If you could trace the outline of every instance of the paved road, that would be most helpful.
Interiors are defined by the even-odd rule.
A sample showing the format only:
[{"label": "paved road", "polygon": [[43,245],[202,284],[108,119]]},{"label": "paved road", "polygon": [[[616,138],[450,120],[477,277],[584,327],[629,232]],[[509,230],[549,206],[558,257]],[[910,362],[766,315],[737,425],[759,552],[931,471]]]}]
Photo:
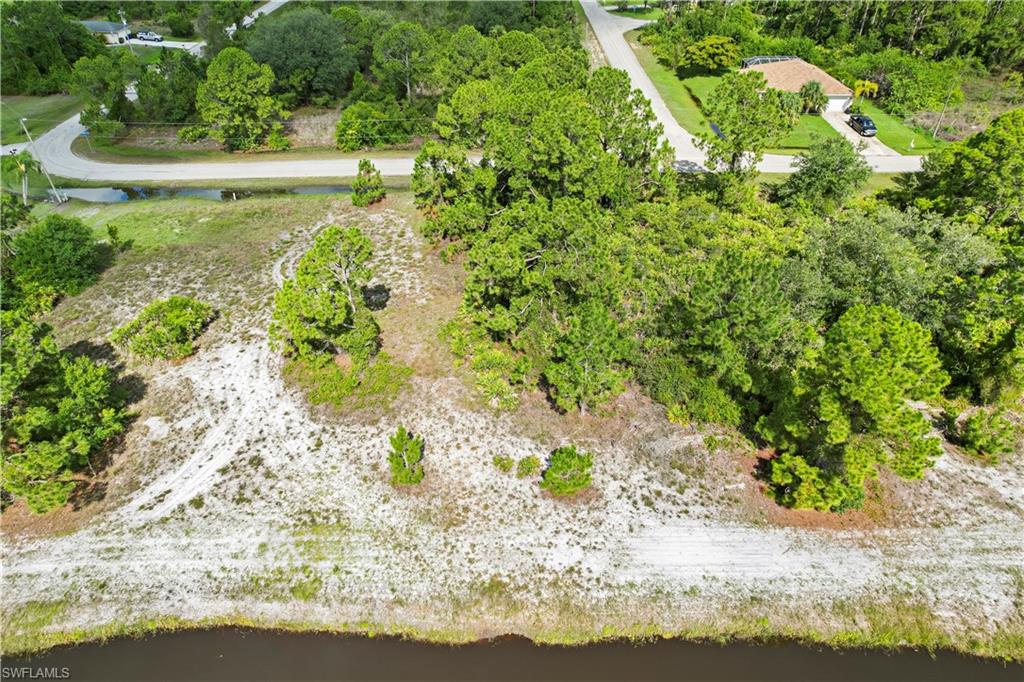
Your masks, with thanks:
[{"label": "paved road", "polygon": [[[624,70],[628,73],[635,87],[651,100],[654,112],[664,129],[666,138],[676,150],[677,159],[686,164],[704,165],[705,157],[693,142],[693,137],[675,120],[661,96],[639,62],[623,34],[649,22],[611,14],[595,0],[580,0],[583,8],[610,66]],[[881,151],[865,154],[866,161],[878,172],[904,172],[921,170],[921,157],[901,156],[878,143],[872,149],[879,147],[892,153],[887,154]],[[788,172],[792,170],[793,157],[780,155],[766,155],[758,168],[763,172]]]},{"label": "paved road", "polygon": [[[257,157],[210,162],[175,162],[109,163],[82,158],[72,153],[70,144],[85,130],[75,116],[38,138],[32,151],[50,173],[64,177],[94,181],[171,181],[266,178],[351,177],[357,173],[358,160],[354,158],[320,159],[278,158],[274,160],[261,160]],[[593,0],[582,0],[583,7],[610,65],[625,70],[635,85],[651,100],[654,111],[665,130],[665,136],[676,151],[677,159],[686,167],[703,166],[704,156],[693,142],[693,137],[677,123],[622,34],[646,22],[610,14]],[[878,172],[906,172],[920,169],[920,158],[894,155],[865,155],[869,163]],[[412,174],[414,155],[376,158],[371,155],[371,159],[384,176],[406,176]],[[793,156],[767,155],[758,167],[762,172],[791,172]],[[286,0],[275,0],[265,4],[242,23],[248,25],[260,14],[272,12],[284,4]],[[4,146],[3,153],[9,153],[12,148],[25,148],[24,144]]]}]

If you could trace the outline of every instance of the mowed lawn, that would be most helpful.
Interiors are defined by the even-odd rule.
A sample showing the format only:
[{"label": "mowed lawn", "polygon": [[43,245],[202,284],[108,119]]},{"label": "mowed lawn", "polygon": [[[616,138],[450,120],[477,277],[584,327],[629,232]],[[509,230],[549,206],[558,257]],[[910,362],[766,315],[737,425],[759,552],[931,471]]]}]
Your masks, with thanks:
[{"label": "mowed lawn", "polygon": [[[707,120],[701,108],[701,102],[706,100],[721,81],[722,76],[700,71],[684,72],[681,77],[658,61],[649,47],[638,43],[638,32],[627,32],[627,37],[643,67],[680,125],[690,133],[695,134],[710,130]],[[815,139],[840,136],[824,119],[815,115],[803,115],[793,132],[781,140],[778,148],[770,150],[775,153],[796,153],[809,148]]]},{"label": "mowed lawn", "polygon": [[[630,31],[626,36],[638,59],[679,124],[693,135],[710,129],[700,103],[706,100],[721,80],[721,76],[701,72],[683,73],[681,77],[658,61],[650,48],[638,42],[638,31]],[[884,144],[903,155],[926,154],[939,148],[946,143],[933,138],[927,132],[909,127],[896,117],[887,113],[869,101],[864,100],[862,110],[874,120],[878,129],[878,139]],[[792,133],[781,140],[779,146],[767,151],[782,154],[794,154],[809,148],[816,139],[833,138],[841,135],[820,116],[803,114]]]},{"label": "mowed lawn", "polygon": [[3,96],[0,100],[0,143],[7,144],[22,142],[27,140],[18,121],[24,117],[29,131],[34,137],[44,133],[81,110],[82,104],[78,98],[68,95],[57,94],[46,96]]},{"label": "mowed lawn", "polygon": [[861,110],[873,120],[878,130],[877,137],[882,143],[901,154],[906,155],[921,155],[934,151],[946,145],[945,141],[933,138],[929,132],[909,127],[893,116],[866,99],[861,105]]}]

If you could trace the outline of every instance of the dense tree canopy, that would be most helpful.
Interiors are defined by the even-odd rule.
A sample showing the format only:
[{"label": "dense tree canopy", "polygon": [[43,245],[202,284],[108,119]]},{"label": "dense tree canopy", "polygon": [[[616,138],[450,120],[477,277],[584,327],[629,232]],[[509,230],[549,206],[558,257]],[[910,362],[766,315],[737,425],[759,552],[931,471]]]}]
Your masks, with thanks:
[{"label": "dense tree canopy", "polygon": [[20,1],[4,3],[3,16],[0,22],[4,93],[40,95],[66,91],[72,67],[80,58],[93,56],[103,51],[103,45],[83,25],[65,15],[59,3]]},{"label": "dense tree canopy", "polygon": [[313,102],[320,104],[328,103],[344,94],[357,64],[357,46],[345,31],[346,25],[341,19],[312,8],[308,8],[271,15],[258,23],[246,44],[246,49],[256,61],[269,65],[276,78],[278,88],[286,105],[291,106]]}]

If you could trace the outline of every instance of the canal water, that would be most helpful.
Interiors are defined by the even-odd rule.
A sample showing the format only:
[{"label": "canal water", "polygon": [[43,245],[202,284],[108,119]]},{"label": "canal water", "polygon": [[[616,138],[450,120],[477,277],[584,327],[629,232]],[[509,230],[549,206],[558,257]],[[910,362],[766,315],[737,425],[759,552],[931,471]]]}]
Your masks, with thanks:
[{"label": "canal water", "polygon": [[572,648],[539,646],[517,636],[457,647],[380,638],[224,628],[159,634],[143,639],[126,639],[54,649],[33,658],[8,657],[3,660],[4,680],[17,668],[66,674],[70,680],[409,680],[483,681],[488,680],[688,680],[733,681],[744,680],[838,682],[857,680],[948,681],[1024,680],[1024,667],[945,652],[931,656],[925,652],[834,651],[791,644],[711,644],[662,639],[645,645],[611,642]]},{"label": "canal water", "polygon": [[[247,190],[225,188],[165,188],[134,186],[121,186],[78,188],[58,188],[57,192],[61,195],[73,199],[96,203],[117,203],[135,200],[182,197],[226,201],[262,196],[269,196],[295,194],[345,194],[351,192],[351,187],[343,185],[306,185],[288,188]],[[53,192],[49,190],[48,194],[52,198]]]}]

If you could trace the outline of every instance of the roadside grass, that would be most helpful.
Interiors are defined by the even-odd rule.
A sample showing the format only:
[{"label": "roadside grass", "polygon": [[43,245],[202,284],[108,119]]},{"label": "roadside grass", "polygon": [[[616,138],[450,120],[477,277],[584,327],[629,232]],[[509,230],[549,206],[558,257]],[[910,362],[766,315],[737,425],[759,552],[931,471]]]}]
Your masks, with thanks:
[{"label": "roadside grass", "polygon": [[378,158],[404,158],[418,153],[418,149],[398,149],[366,150],[355,152],[342,152],[328,147],[310,147],[296,148],[283,151],[231,152],[216,149],[175,149],[173,141],[167,146],[143,146],[130,144],[130,140],[114,140],[78,137],[72,144],[72,152],[79,156],[99,161],[136,163],[150,161],[156,162],[169,161],[221,161],[235,163],[250,159],[254,161],[320,159],[359,159],[371,156]]},{"label": "roadside grass", "polygon": [[874,121],[878,130],[877,137],[882,143],[899,153],[905,155],[922,155],[936,150],[946,145],[944,141],[934,138],[925,130],[908,126],[870,101],[864,100],[861,105],[862,111]]},{"label": "roadside grass", "polygon": [[664,16],[664,10],[656,7],[649,7],[646,9],[628,10],[611,9],[610,12],[614,15],[632,18],[640,20],[656,21]]},{"label": "roadside grass", "polygon": [[162,51],[169,48],[154,46],[127,45],[122,45],[112,46],[107,49],[114,51],[126,51],[131,50],[136,56],[142,65],[150,65],[158,63],[160,60]]},{"label": "roadside grass", "polygon": [[[873,173],[868,179],[864,186],[858,191],[856,196],[861,198],[873,196],[884,190],[890,189],[896,187],[896,179],[902,174],[896,173]],[[755,180],[760,187],[765,188],[771,186],[780,184],[786,180],[790,174],[786,173],[760,173]]]},{"label": "roadside grass", "polygon": [[27,141],[19,122],[19,118],[26,118],[26,125],[33,137],[38,137],[81,110],[82,102],[75,96],[58,94],[46,96],[3,96],[0,100],[0,143],[9,144]]},{"label": "roadside grass", "polygon": [[693,134],[709,130],[707,123],[699,104],[688,88],[683,85],[672,70],[658,62],[649,47],[638,43],[638,31],[631,31],[626,33],[627,40],[633,49],[639,61],[659,92],[673,116],[685,130]]}]

